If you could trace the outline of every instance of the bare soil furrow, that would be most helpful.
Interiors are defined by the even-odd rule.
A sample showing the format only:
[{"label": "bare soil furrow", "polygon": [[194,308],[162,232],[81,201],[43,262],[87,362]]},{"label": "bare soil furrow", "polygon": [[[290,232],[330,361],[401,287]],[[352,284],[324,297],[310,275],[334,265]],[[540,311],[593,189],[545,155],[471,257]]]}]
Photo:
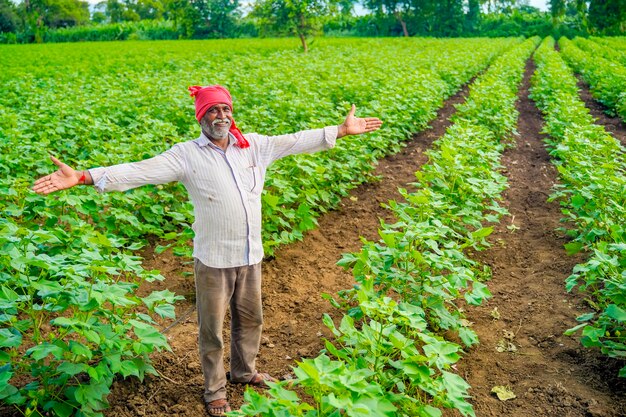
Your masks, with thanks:
[{"label": "bare soil furrow", "polygon": [[[469,309],[468,314],[481,341],[480,345],[469,352],[460,363],[459,370],[472,386],[471,392],[477,416],[485,417],[496,416],[524,417],[533,416],[593,416],[614,417],[626,415],[626,406],[622,400],[626,392],[626,384],[617,378],[618,364],[594,351],[583,349],[575,338],[563,336],[563,332],[576,324],[575,316],[590,310],[581,296],[565,293],[564,281],[570,274],[574,265],[584,259],[583,255],[568,258],[562,246],[566,241],[556,229],[562,225],[559,203],[548,203],[547,198],[557,179],[557,172],[551,163],[540,134],[542,121],[539,111],[528,97],[529,80],[535,65],[529,60],[517,107],[520,113],[516,145],[504,153],[503,162],[510,187],[504,195],[511,216],[504,219],[490,238],[493,246],[488,250],[475,254],[475,258],[487,264],[493,269],[493,277],[488,285],[494,296],[486,305]],[[494,386],[508,386],[518,398],[501,402],[491,391]]]},{"label": "bare soil furrow", "polygon": [[607,109],[606,107],[594,99],[590,92],[589,87],[579,76],[577,85],[580,91],[580,96],[596,121],[596,123],[601,125],[616,138],[621,142],[622,146],[626,146],[626,125],[622,119],[618,116],[612,117],[606,113]]},{"label": "bare soil furrow", "polygon": [[[263,268],[264,320],[264,335],[257,365],[258,369],[280,377],[288,376],[296,360],[316,355],[323,348],[322,337],[330,337],[321,320],[323,314],[334,309],[320,297],[320,293],[334,293],[353,284],[352,275],[336,265],[342,253],[361,250],[361,236],[371,240],[378,239],[377,232],[381,218],[392,222],[392,214],[380,205],[401,196],[396,189],[400,187],[408,188],[415,179],[414,173],[427,159],[424,153],[435,139],[443,135],[455,110],[454,104],[464,101],[468,89],[464,88],[448,100],[428,129],[414,136],[401,152],[380,161],[374,174],[382,177],[380,181],[361,185],[342,201],[338,209],[325,214],[319,220],[319,227],[306,235],[304,240],[280,249],[274,259],[265,262]],[[154,355],[155,367],[162,377],[149,377],[142,383],[134,379],[115,383],[110,399],[112,407],[105,415],[118,417],[145,416],[202,416],[201,395],[203,391],[203,380],[197,350],[197,320],[194,314],[169,331],[168,336],[173,351]],[[166,288],[186,296],[187,300],[176,305],[178,315],[188,310],[194,301],[193,277],[180,272],[192,272],[192,265],[167,253],[155,256],[150,248],[144,253],[146,267],[161,270],[166,280],[143,290],[158,290]],[[243,400],[241,386],[229,385],[229,399],[232,406],[239,407]],[[228,347],[228,334],[224,340]]]}]

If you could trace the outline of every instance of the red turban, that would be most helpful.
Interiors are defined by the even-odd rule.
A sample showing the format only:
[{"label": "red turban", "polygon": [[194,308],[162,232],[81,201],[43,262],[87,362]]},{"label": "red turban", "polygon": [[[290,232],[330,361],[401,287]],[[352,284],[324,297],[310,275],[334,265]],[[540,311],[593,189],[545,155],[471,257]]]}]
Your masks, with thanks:
[{"label": "red turban", "polygon": [[[220,85],[214,85],[212,86],[203,87],[197,86],[192,86],[188,88],[191,97],[195,97],[195,112],[196,118],[199,122],[205,114],[208,109],[217,104],[227,104],[233,112],[232,98],[228,90]],[[232,119],[230,131],[237,140],[237,145],[241,148],[245,148],[249,147],[249,143],[243,136],[241,132],[236,126],[234,119]]]}]

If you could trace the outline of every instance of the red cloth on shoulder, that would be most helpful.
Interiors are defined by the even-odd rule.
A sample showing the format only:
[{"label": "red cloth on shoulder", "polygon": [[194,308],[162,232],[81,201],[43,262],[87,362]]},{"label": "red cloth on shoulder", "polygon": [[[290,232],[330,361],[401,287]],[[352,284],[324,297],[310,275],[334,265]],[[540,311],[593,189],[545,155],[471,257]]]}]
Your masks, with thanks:
[{"label": "red cloth on shoulder", "polygon": [[[188,88],[191,97],[194,97],[195,101],[195,112],[196,118],[199,122],[205,114],[208,109],[217,104],[227,104],[233,112],[232,98],[230,93],[225,87],[218,85],[213,85],[205,87],[197,86],[192,86]],[[237,141],[237,145],[241,148],[245,148],[249,147],[249,143],[243,136],[241,132],[237,127],[234,119],[232,119],[232,123],[229,131],[233,134]]]}]

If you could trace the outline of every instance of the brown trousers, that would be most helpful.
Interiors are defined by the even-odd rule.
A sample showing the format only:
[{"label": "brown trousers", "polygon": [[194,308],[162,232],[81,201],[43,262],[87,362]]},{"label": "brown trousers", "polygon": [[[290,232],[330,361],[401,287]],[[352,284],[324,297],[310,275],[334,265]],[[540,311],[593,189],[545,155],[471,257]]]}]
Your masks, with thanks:
[{"label": "brown trousers", "polygon": [[199,353],[205,381],[204,398],[206,402],[226,398],[226,378],[223,361],[223,341],[222,337],[223,323],[228,305],[231,310],[231,355],[230,362],[231,380],[237,382],[246,382],[252,379],[256,372],[255,365],[260,343],[263,321],[261,297],[261,263],[249,266],[229,268],[210,268],[195,258],[196,301],[199,326]]}]

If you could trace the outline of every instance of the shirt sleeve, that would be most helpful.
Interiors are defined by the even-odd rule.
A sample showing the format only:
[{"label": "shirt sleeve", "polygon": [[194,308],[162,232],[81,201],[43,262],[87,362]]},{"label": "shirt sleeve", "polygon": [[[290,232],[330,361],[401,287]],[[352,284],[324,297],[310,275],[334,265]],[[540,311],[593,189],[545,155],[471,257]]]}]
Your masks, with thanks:
[{"label": "shirt sleeve", "polygon": [[327,149],[333,148],[336,142],[338,131],[337,126],[328,126],[321,129],[306,130],[290,134],[274,136],[259,136],[260,152],[267,165],[276,160],[289,155],[304,153],[312,153]]},{"label": "shirt sleeve", "polygon": [[174,146],[173,148],[157,156],[142,161],[89,169],[94,185],[99,192],[118,191],[123,191],[144,185],[151,184],[162,184],[170,182],[182,180],[184,173],[184,158],[182,154],[180,146]]}]

